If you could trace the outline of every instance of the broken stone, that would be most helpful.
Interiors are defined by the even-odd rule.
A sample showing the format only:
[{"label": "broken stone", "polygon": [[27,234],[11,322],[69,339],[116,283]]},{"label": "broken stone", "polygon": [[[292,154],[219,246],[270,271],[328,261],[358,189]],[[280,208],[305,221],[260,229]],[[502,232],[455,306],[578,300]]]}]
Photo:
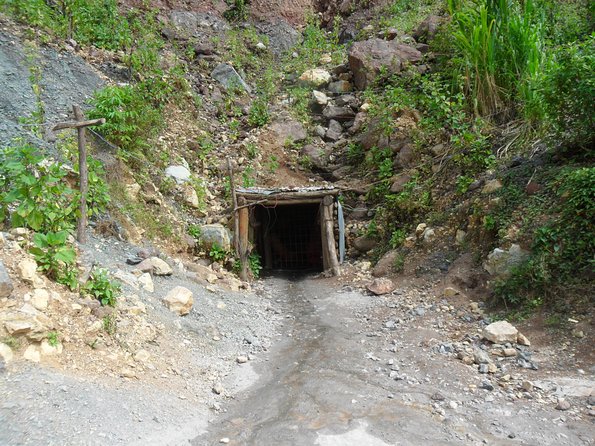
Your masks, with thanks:
[{"label": "broken stone", "polygon": [[327,120],[346,121],[352,120],[355,118],[355,114],[350,107],[343,107],[328,105],[323,111],[323,115]]},{"label": "broken stone", "polygon": [[517,339],[518,331],[513,325],[506,321],[500,321],[487,325],[483,330],[483,336],[488,340],[494,343],[499,344],[510,342],[514,343]]},{"label": "broken stone", "polygon": [[339,81],[332,82],[329,84],[328,89],[332,92],[338,94],[346,93],[352,91],[352,84],[349,82],[345,80],[337,80]]},{"label": "broken stone", "polygon": [[183,165],[172,165],[167,167],[165,171],[165,175],[174,179],[178,184],[182,184],[187,182],[191,180],[192,175],[189,169]]},{"label": "broken stone", "polygon": [[525,251],[517,244],[512,244],[508,251],[498,248],[494,249],[488,256],[488,257],[484,263],[484,269],[491,275],[500,278],[506,278],[511,274],[511,270],[523,262],[528,257],[529,253]]},{"label": "broken stone", "polygon": [[8,363],[12,361],[14,356],[11,348],[7,345],[3,343],[0,343],[0,358],[2,358],[5,363]]},{"label": "broken stone", "polygon": [[211,77],[216,80],[228,90],[239,89],[243,90],[251,94],[251,89],[244,80],[231,65],[221,63],[211,72]]},{"label": "broken stone", "polygon": [[150,355],[151,356],[149,352],[143,349],[141,349],[136,352],[134,356],[134,360],[138,362],[146,362],[150,359]]},{"label": "broken stone", "polygon": [[5,298],[10,296],[14,288],[12,281],[2,261],[0,261],[0,299]]},{"label": "broken stone", "polygon": [[377,240],[373,238],[364,235],[355,239],[353,242],[353,246],[361,253],[365,253],[375,248],[378,244]]},{"label": "broken stone", "polygon": [[155,275],[160,276],[167,276],[173,274],[173,269],[163,260],[157,257],[151,257],[144,260],[139,264],[137,265],[137,269],[143,272],[149,272]]},{"label": "broken stone", "polygon": [[22,357],[26,360],[38,363],[41,359],[41,355],[38,347],[34,345],[29,345],[25,351]]},{"label": "broken stone", "polygon": [[201,226],[201,230],[200,241],[203,247],[207,250],[212,249],[215,245],[225,251],[229,251],[231,248],[231,237],[228,230],[222,224],[210,224]]},{"label": "broken stone", "polygon": [[182,286],[178,286],[170,290],[164,299],[164,303],[169,310],[176,313],[181,316],[186,315],[191,311],[193,304],[193,294],[190,290]]},{"label": "broken stone", "polygon": [[34,290],[32,295],[30,301],[34,308],[41,311],[47,309],[49,302],[49,294],[47,290],[39,288]]},{"label": "broken stone", "polygon": [[239,364],[243,364],[247,362],[248,360],[247,356],[241,355],[236,358],[236,362]]},{"label": "broken stone", "polygon": [[314,68],[306,71],[299,77],[299,80],[302,85],[310,86],[316,88],[322,87],[328,85],[331,80],[331,74],[327,71],[323,69],[318,68]]},{"label": "broken stone", "polygon": [[20,279],[24,281],[35,285],[36,282],[38,282],[39,278],[37,274],[37,263],[32,259],[27,258],[21,261],[17,266],[17,272]]},{"label": "broken stone", "polygon": [[390,279],[386,278],[377,278],[371,283],[367,285],[367,289],[371,292],[376,295],[382,295],[390,293],[396,289],[395,284]]},{"label": "broken stone", "polygon": [[41,344],[40,346],[41,354],[44,356],[51,356],[58,355],[62,354],[63,350],[63,347],[61,343],[57,343],[56,345],[51,345],[47,339],[44,339]]},{"label": "broken stone", "polygon": [[569,410],[571,406],[569,402],[567,400],[560,398],[557,403],[556,409],[559,410],[564,411]]},{"label": "broken stone", "polygon": [[224,388],[222,384],[219,382],[218,382],[213,386],[212,390],[215,394],[220,395],[224,392]]},{"label": "broken stone", "polygon": [[460,294],[460,292],[456,289],[452,287],[446,287],[443,292],[444,297],[453,297],[456,295]]},{"label": "broken stone", "polygon": [[145,273],[140,276],[139,276],[137,280],[141,287],[145,290],[149,292],[154,292],[154,284],[151,276],[150,273]]},{"label": "broken stone", "polygon": [[325,106],[329,103],[329,99],[325,93],[316,90],[312,90],[312,97],[315,103],[321,106]]}]

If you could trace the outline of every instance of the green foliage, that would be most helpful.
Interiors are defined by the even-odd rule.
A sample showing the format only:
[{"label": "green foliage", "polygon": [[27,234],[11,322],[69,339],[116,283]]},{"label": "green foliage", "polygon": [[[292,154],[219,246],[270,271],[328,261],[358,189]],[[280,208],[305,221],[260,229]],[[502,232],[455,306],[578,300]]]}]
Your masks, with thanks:
[{"label": "green foliage", "polygon": [[392,0],[385,9],[385,11],[380,20],[380,26],[384,28],[393,27],[405,34],[410,34],[429,14],[438,14],[443,7],[443,0],[420,0],[416,1],[406,0]]},{"label": "green foliage", "polygon": [[102,306],[110,306],[114,307],[121,289],[120,284],[116,281],[110,279],[108,272],[104,269],[95,269],[91,274],[89,279],[85,284],[82,289],[83,294],[99,300]]},{"label": "green foliage", "polygon": [[77,200],[75,191],[70,188],[66,182],[67,171],[60,164],[53,162],[48,162],[37,149],[30,145],[8,147],[1,155],[2,159],[0,166],[0,218],[3,220],[10,217],[12,227],[28,227],[36,231],[59,231],[73,228],[76,217]]},{"label": "green foliage", "polygon": [[[103,328],[105,332],[112,336],[116,333],[117,329],[117,323],[116,318],[114,314],[110,314],[103,317],[102,322]],[[94,347],[94,343],[92,347],[93,349]]]},{"label": "green foliage", "polygon": [[579,289],[582,296],[571,296],[580,297],[590,294],[589,277],[595,266],[595,204],[595,169],[586,167],[563,172],[558,179],[558,190],[559,198],[557,206],[552,209],[556,216],[550,222],[540,227],[534,232],[532,254],[528,260],[513,271],[510,277],[496,284],[495,294],[507,304],[515,306],[524,306],[536,300],[546,302],[554,306],[564,304],[560,295],[572,295],[572,289]]},{"label": "green foliage", "polygon": [[267,163],[267,167],[270,172],[274,174],[279,167],[280,165],[278,159],[275,155],[271,155],[269,160]]},{"label": "green foliage", "polygon": [[465,194],[468,190],[469,186],[474,182],[473,178],[466,176],[463,175],[458,177],[456,183],[456,190],[458,194]]},{"label": "green foliage", "polygon": [[213,244],[209,252],[209,256],[213,261],[218,262],[222,262],[226,260],[228,255],[227,251],[217,244]]},{"label": "green foliage", "polygon": [[231,22],[245,21],[248,16],[247,0],[227,0],[226,3],[228,3],[229,7],[223,14],[224,18]]},{"label": "green foliage", "polygon": [[137,85],[115,86],[109,86],[97,91],[91,101],[94,109],[89,112],[90,119],[104,117],[107,123],[99,127],[99,131],[111,141],[123,150],[119,155],[126,159],[132,154],[143,151],[149,148],[148,140],[155,135],[162,125],[162,119],[160,110],[153,107],[151,103],[147,101],[141,86]]},{"label": "green foliage", "polygon": [[255,159],[257,156],[259,152],[259,148],[258,147],[255,143],[251,142],[246,144],[246,148],[248,156],[251,159]]},{"label": "green foliage", "polygon": [[198,225],[190,224],[187,229],[187,233],[196,240],[200,240],[202,234],[201,227]]},{"label": "green foliage", "polygon": [[259,278],[262,268],[261,259],[258,253],[254,252],[248,256],[248,260],[249,268],[254,278]]},{"label": "green foliage", "polygon": [[548,115],[554,125],[561,140],[569,144],[587,149],[592,148],[595,141],[595,79],[593,75],[593,67],[595,67],[595,35],[591,35],[583,42],[566,45],[557,49],[554,55],[552,67],[545,77],[541,88],[545,101]]},{"label": "green foliage", "polygon": [[535,86],[542,75],[547,63],[543,27],[545,18],[539,5],[539,0],[528,0],[521,2],[514,0],[479,0],[475,2],[466,2],[459,0],[448,0],[448,7],[453,19],[451,28],[452,40],[460,55],[459,67],[464,79],[466,91],[472,99],[472,104],[476,113],[487,117],[505,111],[510,115],[515,106],[529,118],[537,118],[539,113],[538,108],[539,97],[535,93]]},{"label": "green foliage", "polygon": [[33,247],[29,250],[34,257],[38,265],[38,269],[43,272],[51,279],[68,286],[71,289],[76,289],[77,285],[77,279],[75,266],[76,252],[67,243],[68,231],[59,231],[61,232],[36,233],[33,238]]},{"label": "green foliage", "polygon": [[260,97],[254,100],[250,108],[248,116],[248,123],[253,127],[262,127],[266,125],[270,120],[270,116],[267,102],[265,98]]},{"label": "green foliage", "polygon": [[403,272],[405,263],[405,255],[401,253],[397,253],[397,254],[394,259],[392,267],[393,271],[398,273]]},{"label": "green foliage", "polygon": [[406,230],[402,229],[397,229],[392,232],[389,243],[391,248],[395,249],[401,246],[404,242],[407,236]]},{"label": "green foliage", "polygon": [[59,341],[58,337],[59,335],[57,331],[51,331],[47,333],[47,336],[48,344],[53,347],[57,347],[59,345]]}]

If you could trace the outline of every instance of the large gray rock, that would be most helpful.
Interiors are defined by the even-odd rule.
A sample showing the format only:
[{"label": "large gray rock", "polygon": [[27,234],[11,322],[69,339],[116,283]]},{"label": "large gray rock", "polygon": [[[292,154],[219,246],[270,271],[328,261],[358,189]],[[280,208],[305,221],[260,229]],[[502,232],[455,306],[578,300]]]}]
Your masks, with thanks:
[{"label": "large gray rock", "polygon": [[351,120],[355,118],[355,113],[351,108],[347,107],[341,107],[329,105],[323,111],[324,117],[330,120],[342,121],[346,121]]},{"label": "large gray rock", "polygon": [[354,247],[360,252],[365,253],[373,249],[378,245],[378,241],[376,239],[366,236],[362,236],[355,239],[353,243]]},{"label": "large gray rock", "polygon": [[351,48],[349,54],[349,65],[354,75],[354,83],[357,88],[363,90],[375,80],[381,69],[385,69],[387,74],[395,74],[400,72],[405,63],[414,63],[422,60],[422,54],[418,50],[411,46],[400,43],[396,40],[388,41],[375,38],[366,41],[356,42]]},{"label": "large gray rock", "polygon": [[186,35],[198,37],[206,35],[210,35],[214,31],[224,31],[229,29],[228,23],[216,14],[205,12],[198,12],[175,10],[170,13],[170,21],[176,28]]},{"label": "large gray rock", "polygon": [[226,251],[231,251],[231,237],[229,232],[222,224],[210,224],[201,226],[200,242],[205,249],[210,249],[216,245]]},{"label": "large gray rock", "polygon": [[181,286],[177,286],[170,291],[168,293],[164,299],[164,303],[169,310],[176,313],[181,316],[186,315],[191,311],[193,304],[193,292],[186,288]]},{"label": "large gray rock", "polygon": [[173,270],[169,264],[163,260],[157,257],[151,257],[144,260],[137,265],[137,269],[145,273],[151,273],[158,276],[168,276],[172,274]]},{"label": "large gray rock", "polygon": [[382,256],[372,270],[372,275],[375,277],[383,277],[388,275],[392,273],[394,269],[395,262],[397,258],[398,254],[398,250],[391,250]]},{"label": "large gray rock", "polygon": [[282,147],[289,143],[300,142],[306,139],[308,135],[303,125],[299,122],[290,118],[289,120],[280,121],[276,121],[271,124],[269,128],[270,134],[275,138],[277,146]]},{"label": "large gray rock", "polygon": [[0,298],[4,298],[10,296],[14,288],[12,281],[2,261],[0,261]]},{"label": "large gray rock", "polygon": [[326,149],[312,144],[307,144],[302,149],[302,156],[306,157],[314,167],[318,169],[323,171],[327,171],[329,166],[329,155]]},{"label": "large gray rock", "polygon": [[385,278],[376,278],[372,283],[368,284],[366,288],[371,292],[376,295],[382,295],[390,293],[396,289],[396,287],[391,279]]},{"label": "large gray rock", "polygon": [[528,257],[529,253],[521,248],[518,244],[513,244],[507,251],[500,248],[494,249],[488,256],[483,266],[486,271],[491,275],[497,278],[505,278],[510,276],[512,269],[523,263]]},{"label": "large gray rock", "polygon": [[245,91],[251,94],[251,89],[244,80],[231,65],[221,63],[211,72],[211,77],[216,80],[221,84],[228,90],[233,89],[240,89]]},{"label": "large gray rock", "polygon": [[259,32],[269,37],[269,45],[272,51],[277,57],[282,55],[291,49],[303,39],[301,33],[291,26],[288,22],[283,19],[278,18],[273,21],[267,22],[262,22],[255,25]]},{"label": "large gray rock", "polygon": [[167,167],[165,171],[165,175],[172,178],[179,184],[181,184],[190,181],[192,175],[189,169],[182,165],[172,165]]},{"label": "large gray rock", "polygon": [[494,343],[499,344],[503,344],[508,342],[512,343],[516,343],[517,339],[518,331],[513,325],[506,321],[500,321],[487,325],[483,330],[483,336],[488,340]]}]

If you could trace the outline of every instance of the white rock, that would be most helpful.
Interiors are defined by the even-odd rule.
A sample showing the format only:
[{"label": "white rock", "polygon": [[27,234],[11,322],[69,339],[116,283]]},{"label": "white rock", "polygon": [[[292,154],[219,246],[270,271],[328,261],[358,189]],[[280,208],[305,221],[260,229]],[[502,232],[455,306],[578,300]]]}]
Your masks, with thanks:
[{"label": "white rock", "polygon": [[186,288],[181,286],[177,286],[168,293],[164,299],[164,303],[169,310],[178,314],[182,316],[187,314],[191,311],[193,304],[193,294],[190,290]]},{"label": "white rock", "polygon": [[30,283],[34,283],[38,277],[37,272],[37,263],[32,259],[26,258],[20,262],[17,266],[17,272],[19,277],[24,281]]},{"label": "white rock", "polygon": [[146,362],[150,359],[150,355],[151,356],[149,352],[143,349],[139,349],[135,354],[134,357],[135,361],[140,362]]},{"label": "white rock", "polygon": [[487,325],[483,330],[483,336],[488,340],[494,343],[503,344],[509,342],[516,343],[517,339],[518,331],[513,325],[506,321],[500,321]]},{"label": "white rock", "polygon": [[424,223],[421,223],[417,225],[415,232],[418,237],[422,236],[422,235],[425,231],[427,227],[428,226]]},{"label": "white rock", "polygon": [[149,292],[154,292],[154,284],[151,276],[150,273],[145,273],[140,276],[139,276],[137,280],[141,287],[145,290]]},{"label": "white rock", "polygon": [[136,268],[144,272],[151,272],[156,275],[161,276],[167,276],[172,274],[173,270],[169,264],[163,260],[157,257],[151,257],[144,260],[139,264],[138,264]]},{"label": "white rock", "polygon": [[22,357],[26,360],[38,363],[39,361],[40,363],[41,355],[38,347],[34,345],[29,345],[25,351]]},{"label": "white rock", "polygon": [[173,178],[178,184],[181,184],[191,180],[191,173],[188,168],[182,165],[173,165],[168,167],[165,171],[166,176]]},{"label": "white rock", "polygon": [[42,311],[48,308],[49,300],[49,294],[47,290],[39,288],[34,290],[31,299],[31,304],[38,310]]},{"label": "white rock", "polygon": [[256,45],[256,48],[260,50],[265,50],[267,49],[266,45],[262,42],[258,42]]},{"label": "white rock", "polygon": [[315,103],[320,104],[318,105],[324,106],[328,104],[329,100],[328,96],[322,92],[313,89],[312,93],[312,97]]},{"label": "white rock", "polygon": [[328,71],[318,68],[308,70],[302,74],[299,78],[300,82],[304,84],[310,85],[314,87],[321,87],[327,85],[331,80],[331,75]]},{"label": "white rock", "polygon": [[62,353],[63,349],[62,343],[58,343],[54,346],[51,345],[48,340],[43,340],[41,344],[41,353],[45,356],[49,356],[58,355]]},{"label": "white rock", "polygon": [[14,356],[11,348],[7,345],[3,343],[0,343],[0,357],[5,361],[3,362],[8,363],[12,361]]}]

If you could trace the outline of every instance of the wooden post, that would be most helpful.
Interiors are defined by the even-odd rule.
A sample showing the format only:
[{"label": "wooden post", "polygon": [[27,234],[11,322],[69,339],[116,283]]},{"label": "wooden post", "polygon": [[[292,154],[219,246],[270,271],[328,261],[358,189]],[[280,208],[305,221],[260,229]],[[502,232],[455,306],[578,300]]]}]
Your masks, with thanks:
[{"label": "wooden post", "polygon": [[235,189],[235,185],[233,172],[232,165],[230,158],[227,158],[227,162],[230,181],[231,194],[232,198],[234,227],[234,235],[233,239],[234,249],[236,254],[239,259],[240,257],[239,234],[240,230],[239,226],[238,209],[238,204]]},{"label": "wooden post", "polygon": [[87,208],[86,204],[88,189],[88,177],[87,158],[85,134],[85,127],[104,124],[105,120],[104,118],[85,121],[84,116],[79,106],[75,104],[73,110],[75,118],[74,122],[59,123],[53,127],[53,131],[70,128],[77,128],[78,138],[79,166],[79,186],[80,198],[79,209],[80,215],[77,224],[77,240],[83,245],[86,241],[86,235],[85,231],[87,222]]},{"label": "wooden post", "polygon": [[249,226],[249,209],[245,206],[246,202],[245,198],[241,197],[237,200],[240,207],[238,211],[239,229],[239,247],[240,273],[240,278],[245,281],[248,280],[248,260],[249,248],[248,244],[249,242],[248,238]]},{"label": "wooden post", "polygon": [[323,249],[323,254],[326,250],[328,264],[328,268],[332,271],[333,275],[337,276],[340,275],[340,269],[336,249],[334,233],[333,208],[334,200],[332,196],[328,195],[323,198],[322,204],[324,228]]}]

